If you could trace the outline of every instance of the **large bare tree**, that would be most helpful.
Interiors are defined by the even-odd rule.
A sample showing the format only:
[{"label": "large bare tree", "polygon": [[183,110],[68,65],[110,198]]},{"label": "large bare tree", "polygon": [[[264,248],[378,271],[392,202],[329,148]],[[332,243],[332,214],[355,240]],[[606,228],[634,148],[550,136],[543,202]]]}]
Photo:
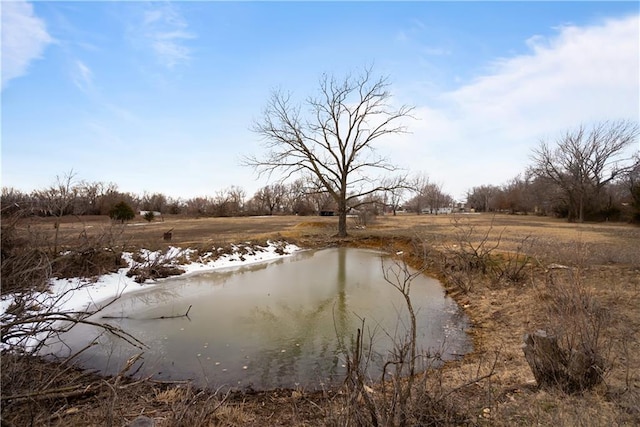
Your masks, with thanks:
[{"label": "large bare tree", "polygon": [[555,147],[551,147],[546,141],[541,141],[540,145],[533,150],[532,158],[534,163],[533,170],[538,177],[549,180],[557,185],[563,191],[569,210],[569,220],[584,221],[585,205],[589,199],[596,197],[604,186],[622,175],[632,167],[631,155],[625,156],[627,149],[638,137],[639,129],[636,122],[622,120],[601,122],[594,125],[589,129],[582,125],[575,130],[568,131],[556,141]]},{"label": "large bare tree", "polygon": [[375,181],[371,175],[375,170],[393,171],[396,167],[375,152],[374,142],[384,137],[406,132],[403,119],[411,116],[413,107],[405,106],[395,108],[391,105],[388,78],[374,76],[370,67],[357,76],[347,76],[341,80],[324,74],[319,81],[319,95],[307,98],[304,104],[307,109],[303,112],[300,105],[293,102],[290,94],[279,91],[273,92],[261,119],[254,123],[253,130],[264,138],[267,154],[246,156],[243,163],[254,167],[260,174],[280,171],[285,178],[306,174],[314,177],[335,202],[338,213],[338,236],[343,237],[347,235],[346,220],[350,201],[385,189],[381,181]]}]

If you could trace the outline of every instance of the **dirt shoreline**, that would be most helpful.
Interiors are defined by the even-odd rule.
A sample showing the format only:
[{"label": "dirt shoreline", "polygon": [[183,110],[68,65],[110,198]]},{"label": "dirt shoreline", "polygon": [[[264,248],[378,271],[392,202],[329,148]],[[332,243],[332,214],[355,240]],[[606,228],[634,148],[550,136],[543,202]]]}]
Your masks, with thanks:
[{"label": "dirt shoreline", "polygon": [[[471,319],[474,351],[462,360],[448,363],[424,385],[438,386],[431,395],[446,394],[446,406],[433,411],[455,412],[454,423],[495,425],[640,425],[640,316],[638,312],[640,289],[640,228],[620,224],[570,224],[549,218],[480,215],[461,219],[428,216],[382,217],[366,227],[350,227],[350,238],[335,239],[335,219],[310,217],[199,219],[168,218],[163,222],[130,226],[125,229],[128,245],[158,249],[171,245],[186,247],[202,247],[251,239],[280,238],[306,248],[345,245],[415,253],[417,242],[428,244],[429,248],[449,248],[459,243],[454,221],[462,221],[466,231],[474,233],[470,240],[483,239],[498,244],[496,253],[518,253],[530,238],[536,242],[527,246],[529,260],[521,281],[514,283],[477,276],[469,289],[463,291],[459,283],[447,276],[439,265],[429,265],[427,271],[441,279],[449,295],[455,299]],[[310,393],[300,390],[274,390],[266,392],[237,392],[225,396],[179,384],[166,384],[150,381],[135,382],[124,377],[104,378],[39,360],[3,354],[2,425],[22,425],[31,421],[36,425],[126,425],[141,414],[153,418],[158,426],[183,425],[341,425],[347,410],[341,390]],[[580,282],[609,313],[605,336],[611,363],[602,386],[577,394],[567,394],[561,391],[538,389],[521,350],[523,334],[550,326],[546,282],[553,263],[571,268]],[[82,223],[70,221],[59,230],[68,244],[82,229],[98,231],[110,225],[101,217]],[[48,382],[52,390],[60,390],[63,384],[77,385],[73,395],[34,396],[42,382]],[[161,241],[162,231],[174,227],[172,242]],[[46,232],[48,223],[30,223],[30,230],[39,227]],[[492,370],[492,375],[480,381],[473,380]],[[407,261],[415,265],[421,262],[420,255]],[[29,371],[28,379],[15,373]]]}]

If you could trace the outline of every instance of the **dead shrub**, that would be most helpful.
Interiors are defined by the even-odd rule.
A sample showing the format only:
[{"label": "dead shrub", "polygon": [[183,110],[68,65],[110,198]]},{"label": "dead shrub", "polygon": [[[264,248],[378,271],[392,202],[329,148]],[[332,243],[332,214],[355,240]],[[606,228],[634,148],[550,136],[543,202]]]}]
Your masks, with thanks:
[{"label": "dead shrub", "polygon": [[[388,284],[398,290],[403,295],[407,318],[399,315],[398,324],[406,325],[406,333],[397,332],[405,328],[399,328],[393,336],[386,332],[393,340],[393,347],[388,354],[382,356],[385,361],[380,380],[367,377],[367,368],[373,356],[371,348],[367,351],[364,342],[365,323],[363,318],[361,328],[358,329],[349,349],[345,349],[347,372],[342,393],[338,394],[339,410],[327,418],[328,424],[335,425],[353,425],[394,426],[420,425],[429,426],[466,424],[469,420],[464,408],[455,406],[452,396],[493,376],[498,356],[486,372],[479,366],[473,378],[469,381],[457,386],[446,386],[442,380],[441,373],[438,369],[443,362],[439,354],[431,354],[417,349],[417,326],[414,309],[410,296],[411,282],[425,270],[411,270],[404,260],[405,253],[397,253],[402,259],[394,259],[390,265],[382,265],[384,277]],[[369,343],[375,340],[375,333],[370,332]]]},{"label": "dead shrub", "polygon": [[52,275],[59,278],[90,277],[94,277],[117,271],[117,270],[126,266],[121,254],[115,252],[111,249],[105,248],[88,247],[75,250],[68,251],[54,260]]},{"label": "dead shrub", "polygon": [[443,248],[443,256],[441,262],[440,269],[446,277],[448,282],[463,293],[469,293],[480,277],[486,275],[494,263],[493,254],[501,243],[502,231],[496,237],[492,236],[493,226],[493,219],[489,228],[485,232],[481,231],[471,222],[459,217],[454,217],[451,222],[454,229],[454,243],[444,243]]},{"label": "dead shrub", "polygon": [[51,277],[65,278],[84,277],[92,277],[116,271],[126,265],[121,257],[124,246],[122,235],[123,231],[122,227],[112,226],[95,235],[89,236],[84,229],[78,237],[67,242],[70,249],[57,253],[51,247],[49,239],[46,234],[28,225],[18,233],[18,227],[24,219],[18,213],[9,218],[4,217],[2,222],[1,237],[2,260],[1,264],[2,284],[2,293],[41,291],[45,290]]},{"label": "dead shrub", "polygon": [[434,250],[430,251],[431,264],[442,274],[449,285],[463,293],[469,293],[477,283],[486,283],[488,279],[493,285],[522,283],[527,277],[528,268],[538,263],[531,254],[536,241],[531,236],[527,236],[515,242],[510,242],[509,250],[502,250],[503,238],[506,227],[499,231],[494,231],[494,217],[489,226],[484,231],[467,219],[455,217],[451,220],[453,228],[453,240],[444,242],[440,246],[439,254],[434,256]]},{"label": "dead shrub", "polygon": [[182,274],[186,271],[177,266],[180,259],[183,254],[179,253],[177,254],[170,249],[163,252],[153,252],[147,251],[139,253],[133,257],[134,264],[126,274],[128,278],[132,276],[137,283],[143,283],[147,280],[153,280]]},{"label": "dead shrub", "polygon": [[3,295],[8,293],[29,291],[45,289],[51,276],[51,257],[38,243],[40,236],[30,232],[27,237],[18,237],[17,226],[21,218],[18,213],[9,217],[3,217],[0,228],[0,238],[1,260],[0,264],[2,281],[1,291]]},{"label": "dead shrub", "polygon": [[612,347],[611,340],[606,337],[604,333],[610,320],[609,310],[600,304],[592,291],[582,284],[581,269],[575,269],[562,266],[554,266],[549,269],[545,283],[539,292],[546,308],[546,322],[539,332],[525,336],[525,355],[540,387],[558,388],[568,393],[578,392],[592,388],[602,382],[611,365],[609,354]]},{"label": "dead shrub", "polygon": [[515,284],[523,282],[527,277],[528,267],[539,264],[530,254],[532,249],[536,244],[534,239],[530,236],[526,236],[516,244],[516,251],[510,251],[498,253],[492,258],[490,266],[493,277],[498,281],[505,281],[510,284]]}]

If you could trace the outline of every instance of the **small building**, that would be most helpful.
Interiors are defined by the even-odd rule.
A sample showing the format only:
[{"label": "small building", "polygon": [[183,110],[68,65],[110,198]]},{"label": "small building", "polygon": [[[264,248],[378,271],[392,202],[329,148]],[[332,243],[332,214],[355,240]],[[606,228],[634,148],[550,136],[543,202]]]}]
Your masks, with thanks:
[{"label": "small building", "polygon": [[453,208],[449,206],[445,207],[441,207],[436,209],[428,207],[421,210],[421,213],[426,214],[433,214],[437,215],[446,214],[450,214],[453,212]]},{"label": "small building", "polygon": [[154,217],[163,221],[163,217],[161,212],[157,211],[150,211],[142,210],[138,212],[140,216],[145,217],[147,214],[152,213]]}]

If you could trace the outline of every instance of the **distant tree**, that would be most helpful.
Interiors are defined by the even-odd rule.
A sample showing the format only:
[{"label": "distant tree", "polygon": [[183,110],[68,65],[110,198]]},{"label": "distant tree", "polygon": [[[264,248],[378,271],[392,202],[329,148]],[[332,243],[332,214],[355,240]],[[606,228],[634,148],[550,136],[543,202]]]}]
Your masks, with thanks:
[{"label": "distant tree", "polygon": [[83,180],[78,185],[79,192],[76,204],[77,213],[83,215],[100,215],[100,210],[98,204],[99,198],[103,195],[105,188],[105,184],[100,182],[87,182]]},{"label": "distant tree", "polygon": [[149,222],[153,221],[155,219],[155,215],[153,211],[148,211],[144,214],[143,218]]},{"label": "distant tree", "polygon": [[168,198],[167,201],[166,209],[168,214],[171,214],[176,215],[182,213],[184,206],[184,202],[179,198]]},{"label": "distant tree", "polygon": [[12,187],[2,187],[2,191],[0,199],[1,215],[4,216],[8,216],[20,213],[25,214],[32,211],[32,200],[30,196]]},{"label": "distant tree", "polygon": [[244,206],[246,198],[246,192],[243,188],[238,186],[233,185],[225,189],[228,195],[228,199],[230,210],[231,216],[239,216],[244,215]]},{"label": "distant tree", "polygon": [[442,184],[438,183],[428,183],[422,191],[423,196],[426,202],[426,204],[432,214],[434,213],[437,215],[440,209],[446,207],[452,206],[453,202],[453,197],[442,190]]},{"label": "distant tree", "polygon": [[413,108],[405,106],[395,109],[390,104],[389,84],[386,78],[374,78],[371,69],[366,69],[357,77],[346,76],[342,81],[325,75],[320,79],[320,92],[318,98],[307,98],[306,105],[309,109],[308,117],[302,115],[300,106],[292,105],[290,95],[278,91],[273,93],[261,121],[255,123],[253,130],[265,139],[268,151],[265,157],[245,156],[244,164],[252,166],[261,173],[283,172],[286,178],[300,173],[311,174],[321,184],[322,188],[334,201],[338,214],[338,236],[347,236],[347,215],[350,200],[382,190],[382,185],[374,183],[370,174],[375,170],[395,170],[394,166],[374,152],[374,142],[384,137],[405,132],[407,128],[401,123],[404,118],[409,117]]},{"label": "distant tree", "polygon": [[263,187],[256,192],[253,199],[256,204],[258,209],[261,214],[267,213],[269,215],[273,215],[274,212],[280,210],[285,200],[288,190],[286,186],[282,184],[272,184]]},{"label": "distant tree", "polygon": [[140,201],[141,210],[161,212],[164,212],[167,204],[167,198],[164,194],[158,193],[150,194],[145,192],[142,197]]},{"label": "distant tree", "polygon": [[416,195],[408,201],[407,205],[419,215],[423,212],[422,211],[426,204],[426,196],[425,191],[430,182],[428,175],[425,173],[418,173],[411,178],[408,183],[408,188]]},{"label": "distant tree", "polygon": [[637,138],[639,131],[638,124],[630,121],[606,121],[594,125],[590,130],[582,126],[572,131],[568,131],[555,141],[555,147],[550,146],[546,141],[541,141],[539,146],[532,151],[533,172],[539,177],[549,180],[558,186],[563,192],[568,209],[568,217],[570,221],[576,220],[580,222],[584,221],[586,204],[591,200],[597,199],[602,188],[630,170],[634,166],[630,158],[625,158],[625,151]]},{"label": "distant tree", "polygon": [[212,199],[208,197],[195,197],[190,199],[186,200],[185,205],[185,210],[188,215],[198,217],[206,215],[211,215],[211,211]]},{"label": "distant tree", "polygon": [[522,177],[519,175],[510,180],[504,185],[500,189],[498,208],[502,211],[507,211],[512,214],[519,212],[526,214],[530,212],[534,209],[533,202],[533,195],[530,188],[531,184],[529,176]]},{"label": "distant tree", "polygon": [[467,193],[467,206],[477,212],[488,212],[496,209],[496,198],[501,193],[501,189],[495,185],[481,185],[483,186],[474,187],[469,191]]},{"label": "distant tree", "polygon": [[404,175],[397,175],[395,176],[386,178],[383,182],[383,186],[388,189],[384,195],[384,204],[391,208],[393,215],[396,216],[398,210],[404,194],[408,186],[407,177]]},{"label": "distant tree", "polygon": [[307,180],[300,178],[287,185],[287,192],[285,195],[284,202],[289,212],[298,215],[308,215],[313,214],[315,210],[307,189]]},{"label": "distant tree", "polygon": [[222,190],[217,191],[215,197],[211,200],[210,209],[213,216],[220,217],[238,216],[244,214],[245,191],[240,187],[232,186]]},{"label": "distant tree", "polygon": [[109,215],[111,219],[119,221],[123,223],[134,218],[135,217],[135,213],[131,206],[125,202],[121,201],[114,206],[111,211]]},{"label": "distant tree", "polygon": [[632,221],[636,223],[640,223],[640,153],[637,153],[635,157],[633,165],[628,172],[625,180],[627,184],[630,197],[630,204],[632,211]]},{"label": "distant tree", "polygon": [[50,215],[56,218],[54,225],[55,228],[53,253],[57,253],[58,249],[59,229],[62,217],[65,215],[76,213],[74,211],[75,203],[79,193],[79,188],[76,182],[76,173],[72,170],[62,176],[56,176],[55,182],[49,188],[35,192],[34,196],[39,199],[45,215]]}]

